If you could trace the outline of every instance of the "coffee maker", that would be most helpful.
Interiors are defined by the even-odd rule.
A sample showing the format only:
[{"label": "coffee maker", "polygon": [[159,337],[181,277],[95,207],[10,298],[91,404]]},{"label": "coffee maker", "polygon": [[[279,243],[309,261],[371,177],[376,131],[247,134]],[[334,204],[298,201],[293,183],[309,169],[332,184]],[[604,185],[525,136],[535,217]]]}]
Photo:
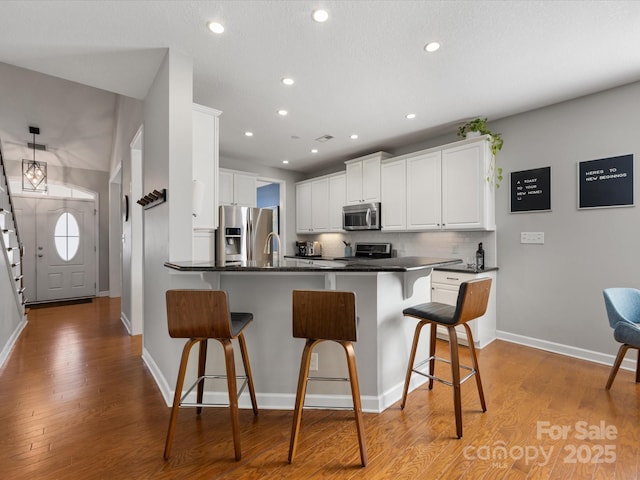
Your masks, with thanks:
[{"label": "coffee maker", "polygon": [[320,257],[322,254],[322,247],[320,242],[306,241],[296,241],[296,256],[309,257]]},{"label": "coffee maker", "polygon": [[296,241],[296,255],[304,257],[309,256],[312,249],[312,242],[302,241]]}]

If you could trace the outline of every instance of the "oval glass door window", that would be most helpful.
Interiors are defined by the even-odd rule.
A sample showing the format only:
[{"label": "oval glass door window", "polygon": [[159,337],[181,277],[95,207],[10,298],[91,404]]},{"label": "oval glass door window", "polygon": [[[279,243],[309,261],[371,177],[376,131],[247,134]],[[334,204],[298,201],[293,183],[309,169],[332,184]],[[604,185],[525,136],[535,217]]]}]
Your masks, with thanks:
[{"label": "oval glass door window", "polygon": [[58,255],[65,261],[69,261],[75,257],[79,247],[80,235],[78,222],[75,217],[70,213],[66,212],[61,214],[56,223],[54,233],[55,244]]}]

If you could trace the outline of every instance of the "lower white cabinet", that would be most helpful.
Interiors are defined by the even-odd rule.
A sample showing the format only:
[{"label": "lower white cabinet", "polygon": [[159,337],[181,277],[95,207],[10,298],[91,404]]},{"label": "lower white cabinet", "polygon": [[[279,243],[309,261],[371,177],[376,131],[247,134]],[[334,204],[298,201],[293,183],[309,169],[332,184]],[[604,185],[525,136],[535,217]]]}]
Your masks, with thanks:
[{"label": "lower white cabinet", "polygon": [[[478,278],[492,278],[492,282],[489,303],[485,315],[468,323],[474,338],[474,345],[478,348],[482,348],[496,339],[496,271],[472,273],[434,270],[431,275],[432,301],[456,306],[460,283]],[[462,325],[455,328],[458,334],[459,342],[463,344],[468,344],[466,331]],[[443,326],[438,328],[438,338],[448,339],[448,334]]]}]

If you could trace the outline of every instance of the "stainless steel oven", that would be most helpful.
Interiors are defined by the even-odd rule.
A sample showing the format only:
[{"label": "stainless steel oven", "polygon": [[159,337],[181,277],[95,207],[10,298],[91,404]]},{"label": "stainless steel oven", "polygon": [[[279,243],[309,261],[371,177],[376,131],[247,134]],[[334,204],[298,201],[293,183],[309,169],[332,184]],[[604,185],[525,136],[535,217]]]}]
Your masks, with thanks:
[{"label": "stainless steel oven", "polygon": [[363,203],[361,204],[343,206],[343,230],[381,230],[381,203]]}]

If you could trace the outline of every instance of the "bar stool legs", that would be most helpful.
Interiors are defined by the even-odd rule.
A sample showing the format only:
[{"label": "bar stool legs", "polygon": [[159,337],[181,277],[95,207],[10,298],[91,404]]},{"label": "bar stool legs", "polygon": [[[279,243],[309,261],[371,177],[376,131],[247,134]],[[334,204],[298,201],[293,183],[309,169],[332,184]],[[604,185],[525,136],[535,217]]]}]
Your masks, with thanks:
[{"label": "bar stool legs", "polygon": [[354,407],[355,419],[358,437],[361,461],[362,466],[365,467],[368,461],[367,456],[365,440],[361,401],[358,377],[357,372],[355,354],[354,348],[352,342],[340,342],[344,348],[346,354],[351,388]]},{"label": "bar stool legs", "polygon": [[295,457],[297,446],[297,440],[300,428],[303,408],[307,385],[307,380],[309,372],[312,348],[321,341],[308,339],[303,350],[299,375],[294,412],[294,416],[290,441],[290,445],[288,458],[288,462],[291,463]]},{"label": "bar stool legs", "polygon": [[[401,409],[405,408],[412,373],[416,372],[428,377],[428,389],[432,390],[434,379],[442,381],[435,376],[435,361],[437,324],[426,321],[420,321],[416,326],[405,381],[401,405]],[[452,386],[457,438],[462,438],[461,383],[474,374],[483,413],[487,411],[480,374],[476,351],[471,330],[467,323],[461,323],[465,328],[471,355],[472,366],[471,373],[461,381],[460,374],[459,349],[458,338],[455,326],[446,326],[449,338],[450,358],[452,382],[442,382]],[[430,324],[429,369],[429,375],[424,375],[413,368],[421,331],[426,324]]]},{"label": "bar stool legs", "polygon": [[181,399],[181,393],[183,389],[186,370],[190,351],[193,345],[201,341],[198,339],[190,339],[184,346],[178,373],[172,408],[170,416],[170,420],[165,444],[164,455],[164,459],[168,460],[170,455],[173,438],[175,431],[175,426]]},{"label": "bar stool legs", "polygon": [[[323,340],[315,339],[307,339],[302,355],[295,405],[288,460],[290,464],[295,457],[297,446],[297,441],[300,428],[308,378],[312,351],[315,346]],[[360,453],[362,467],[366,466],[368,461],[367,456],[359,385],[356,365],[355,354],[352,342],[346,341],[337,341],[344,349],[346,356],[353,402]]]},{"label": "bar stool legs", "polygon": [[[186,370],[190,351],[195,344],[199,342],[198,375],[199,381],[197,385],[197,402],[196,413],[200,414],[202,410],[207,349],[207,339],[190,339],[184,346],[180,364],[164,451],[164,459],[168,460],[170,455],[178,412],[182,399],[182,395]],[[240,461],[241,457],[240,431],[237,386],[235,363],[232,344],[230,339],[215,339],[221,343],[224,352],[231,424],[233,439],[235,459]],[[244,336],[242,332],[238,336],[239,343],[254,415],[258,415],[258,410],[254,385]]]}]

